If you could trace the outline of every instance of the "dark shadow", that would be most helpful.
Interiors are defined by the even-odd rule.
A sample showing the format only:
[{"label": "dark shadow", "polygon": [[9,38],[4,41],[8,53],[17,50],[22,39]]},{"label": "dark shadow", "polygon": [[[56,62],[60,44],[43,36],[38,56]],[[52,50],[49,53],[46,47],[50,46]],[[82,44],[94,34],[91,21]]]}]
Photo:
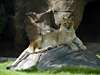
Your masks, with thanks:
[{"label": "dark shadow", "polygon": [[79,27],[76,32],[79,38],[80,37],[83,41],[88,42],[100,42],[100,10],[99,12],[100,6],[100,1],[98,0],[94,0],[96,1],[91,2],[86,5],[83,17],[83,19]]},{"label": "dark shadow", "polygon": [[15,0],[11,0],[9,3],[9,0],[0,0],[0,26],[2,30],[0,32],[0,56],[17,56],[12,53],[15,52],[15,45],[14,47],[15,41],[14,43],[15,33],[14,20],[13,16],[15,15]]}]

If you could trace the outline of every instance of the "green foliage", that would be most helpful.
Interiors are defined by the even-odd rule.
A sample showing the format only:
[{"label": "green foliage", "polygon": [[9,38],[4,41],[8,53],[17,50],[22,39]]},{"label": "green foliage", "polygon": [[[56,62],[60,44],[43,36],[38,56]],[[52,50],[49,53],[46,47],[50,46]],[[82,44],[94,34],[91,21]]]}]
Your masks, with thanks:
[{"label": "green foliage", "polygon": [[6,62],[4,63],[0,63],[0,75],[99,75],[100,73],[100,68],[89,68],[83,67],[85,68],[81,67],[70,67],[64,68],[64,67],[60,69],[55,69],[43,71],[38,71],[34,66],[33,70],[20,71],[16,71],[6,70],[6,66],[12,63],[10,62]]}]

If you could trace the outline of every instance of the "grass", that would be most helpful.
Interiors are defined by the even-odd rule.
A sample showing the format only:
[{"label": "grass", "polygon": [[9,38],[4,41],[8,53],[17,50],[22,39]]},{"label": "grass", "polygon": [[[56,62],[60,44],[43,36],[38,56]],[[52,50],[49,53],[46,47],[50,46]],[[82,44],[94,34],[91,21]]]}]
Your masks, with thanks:
[{"label": "grass", "polygon": [[0,63],[0,75],[100,75],[100,68],[87,68],[77,67],[73,67],[63,68],[54,70],[40,71],[35,70],[37,69],[23,71],[16,71],[6,70],[6,66],[9,64],[11,64],[11,62],[2,62],[4,63]]}]

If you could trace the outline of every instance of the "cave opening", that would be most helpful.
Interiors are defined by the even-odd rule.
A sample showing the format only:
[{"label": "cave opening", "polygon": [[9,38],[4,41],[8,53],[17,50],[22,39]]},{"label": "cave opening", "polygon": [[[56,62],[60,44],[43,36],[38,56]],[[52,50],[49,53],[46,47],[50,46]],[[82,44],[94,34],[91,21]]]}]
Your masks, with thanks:
[{"label": "cave opening", "polygon": [[78,37],[83,41],[86,42],[91,42],[100,43],[100,20],[99,22],[100,18],[100,10],[99,12],[100,6],[100,1],[96,0],[92,2],[89,2],[85,7],[82,21],[80,24],[80,25],[77,30],[76,32]]}]

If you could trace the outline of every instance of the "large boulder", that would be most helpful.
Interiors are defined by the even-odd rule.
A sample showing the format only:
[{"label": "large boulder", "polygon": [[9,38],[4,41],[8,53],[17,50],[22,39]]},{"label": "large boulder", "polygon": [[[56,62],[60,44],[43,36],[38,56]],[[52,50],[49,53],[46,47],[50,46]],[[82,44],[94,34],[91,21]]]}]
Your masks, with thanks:
[{"label": "large boulder", "polygon": [[73,67],[77,66],[90,67],[98,67],[98,64],[100,67],[100,63],[98,59],[99,58],[97,58],[95,53],[91,52],[88,50],[89,51],[85,50],[85,51],[80,50],[78,51],[72,50],[65,46],[63,47],[64,46],[57,48],[56,48],[46,52],[46,53],[41,55],[40,59],[36,67],[40,70],[51,69],[57,68],[55,69],[59,68],[66,67],[70,66],[69,67],[75,66]]},{"label": "large boulder", "polygon": [[18,62],[20,63],[16,63],[18,64],[14,66],[9,69],[16,70],[22,70],[33,69],[31,68],[35,66],[38,70],[43,70],[54,69],[58,69],[64,67],[86,67],[95,68],[99,66],[100,66],[100,61],[98,60],[100,60],[97,56],[98,52],[100,52],[99,49],[100,49],[99,44],[93,43],[94,44],[89,44],[87,45],[88,49],[86,50],[73,50],[69,48],[67,47],[69,46],[60,46],[46,51],[35,54],[30,54],[26,57],[23,59]]}]

